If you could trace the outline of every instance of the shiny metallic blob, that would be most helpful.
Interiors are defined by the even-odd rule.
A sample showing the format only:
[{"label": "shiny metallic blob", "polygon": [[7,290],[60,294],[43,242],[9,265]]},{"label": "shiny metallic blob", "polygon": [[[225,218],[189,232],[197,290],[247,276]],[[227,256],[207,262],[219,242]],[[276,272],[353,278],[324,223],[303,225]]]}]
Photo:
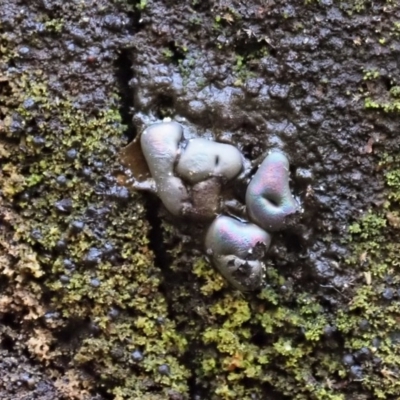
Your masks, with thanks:
[{"label": "shiny metallic blob", "polygon": [[246,205],[249,218],[253,222],[269,232],[275,232],[286,228],[287,218],[297,212],[299,208],[290,190],[289,183],[289,162],[286,156],[282,153],[278,151],[272,151],[264,160],[249,184],[246,193]]},{"label": "shiny metallic blob", "polygon": [[189,195],[185,186],[181,179],[175,176],[174,171],[174,165],[178,152],[179,144],[183,137],[183,130],[180,124],[176,122],[164,122],[154,124],[147,128],[142,134],[140,139],[141,147],[150,171],[151,175],[154,180],[156,193],[160,198],[164,205],[170,213],[176,216],[182,215],[182,210],[189,201]]},{"label": "shiny metallic blob", "polygon": [[220,216],[213,221],[207,232],[205,242],[206,253],[220,273],[237,289],[243,291],[251,291],[261,289],[263,282],[265,265],[262,260],[271,243],[271,235],[252,223],[243,222],[234,218],[226,216]]}]

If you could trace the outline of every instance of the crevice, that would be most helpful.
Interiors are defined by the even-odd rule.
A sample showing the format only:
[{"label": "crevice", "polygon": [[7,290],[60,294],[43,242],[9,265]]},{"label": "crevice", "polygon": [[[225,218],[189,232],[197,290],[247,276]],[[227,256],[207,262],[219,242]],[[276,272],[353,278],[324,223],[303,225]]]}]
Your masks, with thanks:
[{"label": "crevice", "polygon": [[171,53],[171,55],[169,58],[175,65],[179,65],[181,61],[183,61],[186,57],[185,58],[185,53],[173,42],[172,41],[168,43],[168,48]]},{"label": "crevice", "polygon": [[296,175],[297,167],[296,165],[290,164],[289,169],[289,173],[291,176],[295,176]]},{"label": "crevice", "polygon": [[200,385],[196,372],[197,366],[195,361],[198,357],[198,349],[205,347],[197,340],[191,340],[190,346],[188,350],[182,358],[181,361],[191,372],[191,376],[188,378],[187,382],[189,389],[190,399],[193,400],[204,399],[208,397],[205,388]]},{"label": "crevice", "polygon": [[163,280],[160,286],[160,290],[163,294],[167,302],[168,308],[168,313],[172,319],[171,297],[170,293],[169,282],[174,282],[173,275],[174,275],[170,268],[172,260],[167,251],[163,234],[162,221],[158,214],[158,209],[159,211],[161,203],[158,198],[149,194],[144,194],[145,200],[146,218],[151,226],[149,234],[149,246],[154,255],[154,263],[157,268],[159,268],[163,277]]},{"label": "crevice", "polygon": [[157,103],[155,107],[156,111],[155,112],[155,116],[160,119],[162,119],[166,117],[169,117],[173,115],[175,110],[175,102],[173,97],[172,96],[164,95],[160,95],[157,100]]},{"label": "crevice", "polygon": [[381,80],[387,91],[390,91],[394,85],[392,81],[389,77],[385,76],[383,76],[382,75]]},{"label": "crevice", "polygon": [[[261,400],[267,398],[273,400],[288,400],[292,399],[282,394],[277,392],[272,384],[268,383],[265,383],[261,386],[263,391],[262,395],[261,395],[257,393],[253,393],[251,396],[252,399],[257,400]],[[252,388],[254,388],[256,380],[255,380],[251,378],[244,378],[242,382],[243,382],[243,386],[247,387],[249,392],[250,392]]]},{"label": "crevice", "polygon": [[202,11],[205,12],[212,10],[213,6],[209,0],[192,0],[191,7],[194,10],[200,12]]},{"label": "crevice", "polygon": [[1,341],[1,347],[6,350],[11,351],[14,349],[15,342],[10,336],[6,335],[6,337],[5,335]]},{"label": "crevice", "polygon": [[299,238],[296,234],[292,234],[286,233],[286,235],[284,235],[284,241],[287,249],[289,253],[294,253],[298,254],[302,251],[301,238]]},{"label": "crevice", "polygon": [[[170,267],[172,259],[169,255],[168,250],[169,245],[165,243],[162,226],[162,221],[158,213],[161,205],[159,198],[147,193],[143,193],[142,197],[146,214],[146,219],[150,226],[148,237],[149,241],[149,247],[154,255],[154,266],[160,270],[163,279],[159,289],[164,296],[167,302],[168,314],[172,318],[172,303],[170,287],[174,274]],[[137,112],[136,107],[134,93],[136,88],[132,84],[135,79],[133,54],[131,49],[122,51],[115,64],[116,72],[116,77],[118,82],[121,99],[120,111],[122,122],[126,127],[123,134],[126,139],[130,142],[137,137],[138,131],[133,119],[134,113]],[[155,117],[161,119],[167,116],[171,116],[174,109],[174,98],[167,95],[158,98],[154,107],[155,111]],[[176,47],[174,43],[170,43],[169,48],[172,53],[172,61],[178,64],[180,60],[184,58],[184,54]],[[130,16],[132,23],[140,28],[141,12],[135,13]],[[140,3],[136,1],[136,6]]]},{"label": "crevice", "polygon": [[[135,112],[134,87],[132,87],[132,83],[135,79],[133,54],[133,48],[126,48],[121,50],[119,55],[114,64],[115,70],[116,80],[119,90],[119,94],[121,98],[119,110],[121,117],[122,123],[125,127],[123,135],[129,143],[134,140],[137,135],[137,128],[133,122],[133,117]],[[127,28],[128,32],[133,36],[139,32],[143,28],[144,24],[142,18],[142,12],[140,8],[140,1],[133,2],[134,9],[131,11],[125,12],[130,22]]]},{"label": "crevice", "polygon": [[54,332],[54,336],[57,340],[58,346],[67,346],[74,349],[78,348],[84,335],[91,332],[90,323],[88,320],[79,319],[77,318],[69,321],[66,326],[64,326],[58,331]]},{"label": "crevice", "polygon": [[253,154],[255,147],[253,143],[249,143],[251,144],[247,144],[242,147],[242,153],[244,157],[250,160],[253,160]]},{"label": "crevice", "polygon": [[149,194],[144,196],[146,197],[145,201],[146,207],[146,217],[150,224],[151,228],[149,233],[150,247],[154,254],[155,260],[155,264],[162,269],[167,265],[170,260],[167,254],[165,247],[163,243],[163,237],[160,217],[158,216],[158,212],[160,205],[159,199]]},{"label": "crevice", "polygon": [[235,51],[239,56],[243,57],[243,63],[246,64],[248,69],[251,69],[252,67],[256,68],[258,64],[258,58],[262,58],[264,55],[265,49],[267,49],[269,55],[276,58],[277,52],[275,48],[268,44],[255,38],[250,40],[246,37],[238,38],[235,47]]},{"label": "crevice", "polygon": [[[8,80],[5,80],[1,81],[0,79],[0,93],[3,98],[6,98],[11,95],[12,92],[10,84]],[[0,115],[4,115],[2,114],[0,114]]]},{"label": "crevice", "polygon": [[136,4],[136,10],[134,11],[125,12],[130,21],[131,22],[128,28],[128,32],[133,35],[139,31],[142,26],[141,20],[142,18],[141,12],[138,7],[141,1],[137,1]]},{"label": "crevice", "polygon": [[277,57],[277,52],[276,48],[275,48],[271,46],[270,45],[269,52],[270,56],[271,56],[275,58]]},{"label": "crevice", "polygon": [[[111,400],[115,398],[112,394],[109,393],[107,388],[105,387],[100,386],[98,389],[96,387],[96,396],[102,396],[99,398],[97,397],[97,400]],[[95,396],[94,399],[96,399]]]},{"label": "crevice", "polygon": [[116,76],[119,87],[119,91],[121,98],[120,108],[119,109],[123,125],[125,125],[124,135],[130,143],[136,136],[136,129],[133,123],[134,101],[133,91],[130,87],[129,83],[134,77],[132,66],[131,51],[127,50],[123,50],[116,61],[115,65],[116,71]]},{"label": "crevice", "polygon": [[2,325],[7,326],[15,330],[19,328],[20,326],[19,319],[18,321],[15,314],[10,312],[7,312],[3,314],[0,320]]}]

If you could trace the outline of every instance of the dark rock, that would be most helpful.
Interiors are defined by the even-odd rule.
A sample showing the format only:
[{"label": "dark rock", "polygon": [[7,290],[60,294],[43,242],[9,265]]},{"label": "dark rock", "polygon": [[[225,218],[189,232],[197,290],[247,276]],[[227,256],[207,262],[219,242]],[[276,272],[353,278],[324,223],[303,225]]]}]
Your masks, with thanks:
[{"label": "dark rock", "polygon": [[362,362],[367,360],[371,357],[372,353],[371,352],[367,347],[364,347],[357,351],[356,351],[354,355],[356,359],[358,362]]},{"label": "dark rock", "polygon": [[66,154],[67,159],[71,161],[72,161],[76,158],[78,153],[76,149],[72,148],[73,149],[68,150]]},{"label": "dark rock", "polygon": [[336,332],[337,332],[337,328],[333,326],[329,325],[327,325],[324,329],[324,335],[328,338],[329,338],[333,337]]},{"label": "dark rock", "polygon": [[349,366],[350,366],[354,365],[355,361],[353,355],[349,354],[347,354],[343,356],[342,360],[344,365]]},{"label": "dark rock", "polygon": [[63,251],[67,248],[67,244],[66,240],[62,239],[61,239],[56,243],[55,248],[58,252],[62,252]]},{"label": "dark rock", "polygon": [[361,366],[357,365],[353,365],[352,367],[351,365],[350,371],[349,373],[352,378],[356,380],[361,380],[363,377],[363,370]]},{"label": "dark rock", "polygon": [[392,300],[394,296],[394,292],[393,289],[389,288],[387,288],[383,290],[382,296],[383,298],[388,301]]},{"label": "dark rock", "polygon": [[21,47],[18,51],[20,55],[24,55],[24,56],[30,53],[30,51],[29,47],[23,46],[25,47]]},{"label": "dark rock", "polygon": [[368,321],[369,320],[363,319],[359,322],[359,326],[362,331],[367,331],[370,327],[370,325]]},{"label": "dark rock", "polygon": [[61,275],[60,277],[60,281],[64,284],[68,284],[70,281],[70,277],[66,275]]},{"label": "dark rock", "polygon": [[73,209],[73,203],[71,199],[63,199],[55,203],[55,208],[59,211],[63,213],[70,213]]},{"label": "dark rock", "polygon": [[101,261],[102,253],[99,249],[95,248],[90,248],[85,258],[84,259],[84,263],[89,266],[94,266],[96,265]]},{"label": "dark rock", "polygon": [[131,356],[134,361],[138,362],[142,361],[144,357],[143,356],[142,352],[138,350],[134,350],[136,351],[132,352]]},{"label": "dark rock", "polygon": [[63,266],[68,270],[72,270],[75,266],[73,262],[69,259],[64,259],[63,262]]},{"label": "dark rock", "polygon": [[68,182],[67,178],[63,175],[59,175],[56,179],[57,184],[59,184],[61,186],[66,186],[67,182]]},{"label": "dark rock", "polygon": [[40,147],[44,146],[45,142],[45,139],[43,137],[39,136],[34,136],[32,142],[36,147]]},{"label": "dark rock", "polygon": [[111,319],[115,319],[120,315],[119,310],[114,307],[113,307],[109,310],[108,315]]},{"label": "dark rock", "polygon": [[78,220],[71,222],[71,231],[74,233],[78,233],[82,231],[85,225],[86,224],[82,221]]},{"label": "dark rock", "polygon": [[30,237],[36,241],[38,241],[42,240],[43,237],[41,231],[38,229],[34,229],[31,233]]},{"label": "dark rock", "polygon": [[52,319],[56,319],[60,317],[60,313],[58,312],[47,312],[44,317],[48,320]]},{"label": "dark rock", "polygon": [[115,248],[112,243],[109,243],[109,242],[105,244],[103,248],[103,253],[104,255],[108,255],[112,254],[115,250]]},{"label": "dark rock", "polygon": [[96,278],[93,278],[90,280],[90,284],[91,286],[96,288],[100,286],[101,284],[100,280]]},{"label": "dark rock", "polygon": [[372,339],[372,346],[376,348],[379,348],[381,344],[381,339],[377,337],[376,337]]},{"label": "dark rock", "polygon": [[34,108],[34,107],[36,103],[34,99],[30,98],[29,98],[25,100],[23,104],[26,110],[27,108],[28,110]]},{"label": "dark rock", "polygon": [[162,375],[168,376],[170,373],[170,369],[168,365],[167,364],[163,364],[158,367],[158,372]]},{"label": "dark rock", "polygon": [[130,196],[128,189],[126,187],[122,187],[116,186],[118,187],[114,187],[111,189],[111,193],[112,195],[116,200],[123,201],[123,202],[128,200]]}]

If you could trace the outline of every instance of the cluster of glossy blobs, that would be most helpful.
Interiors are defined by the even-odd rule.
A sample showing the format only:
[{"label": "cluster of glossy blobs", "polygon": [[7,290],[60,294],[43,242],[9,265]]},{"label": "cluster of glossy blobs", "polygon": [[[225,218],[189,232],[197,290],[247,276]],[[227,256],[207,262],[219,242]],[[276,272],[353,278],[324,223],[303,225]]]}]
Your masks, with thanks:
[{"label": "cluster of glossy blobs", "polygon": [[197,219],[210,222],[206,235],[205,244],[206,253],[223,276],[236,288],[243,291],[259,289],[263,284],[264,266],[263,259],[271,241],[271,233],[284,229],[287,217],[298,211],[298,206],[290,191],[289,184],[289,163],[286,156],[281,151],[273,151],[267,155],[248,185],[245,198],[247,215],[250,222],[234,217],[220,214],[223,207],[221,194],[224,185],[236,178],[244,168],[244,158],[239,150],[234,146],[200,138],[183,141],[183,127],[175,122],[164,122],[152,125],[143,132],[140,139],[141,147],[153,179],[152,187],[170,213],[178,217]]}]

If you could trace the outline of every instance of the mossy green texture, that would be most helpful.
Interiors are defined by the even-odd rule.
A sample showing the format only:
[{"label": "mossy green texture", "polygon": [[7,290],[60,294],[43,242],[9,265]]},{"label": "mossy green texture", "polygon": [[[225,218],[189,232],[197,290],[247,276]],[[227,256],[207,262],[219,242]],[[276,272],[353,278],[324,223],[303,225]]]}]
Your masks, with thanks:
[{"label": "mossy green texture", "polygon": [[[350,226],[349,230],[354,249],[354,256],[348,260],[348,264],[360,271],[360,279],[362,283],[358,284],[353,297],[349,303],[347,310],[343,310],[340,317],[342,329],[352,335],[345,341],[347,345],[357,349],[368,344],[375,357],[380,360],[380,371],[378,376],[372,373],[366,376],[362,383],[374,393],[374,398],[390,398],[398,394],[400,390],[399,382],[396,377],[400,362],[400,352],[398,340],[398,324],[400,312],[400,303],[398,295],[390,296],[387,291],[397,292],[399,283],[399,260],[400,252],[399,229],[400,189],[400,155],[394,155],[382,154],[379,167],[384,173],[387,189],[385,201],[382,206],[374,210],[369,210],[361,219]],[[357,327],[357,320],[368,328],[361,333]]]},{"label": "mossy green texture", "polygon": [[[318,297],[305,290],[294,289],[282,294],[278,289],[285,283],[283,277],[272,267],[267,268],[266,279],[269,285],[256,299],[246,299],[238,292],[222,290],[220,286],[211,287],[209,282],[218,281],[218,275],[207,267],[203,258],[196,258],[194,273],[205,282],[201,288],[208,296],[207,303],[199,305],[195,311],[206,324],[206,328],[201,330],[201,324],[186,331],[191,337],[190,341],[200,340],[201,355],[195,360],[197,380],[209,383],[216,398],[249,398],[269,387],[294,399],[346,399],[348,391],[362,390],[378,398],[391,398],[399,389],[395,376],[399,364],[398,349],[391,336],[396,329],[399,307],[398,300],[386,305],[381,295],[385,276],[379,268],[372,269],[372,283],[367,284],[360,259],[366,249],[372,249],[368,257],[377,260],[388,251],[386,261],[388,267],[393,269],[397,262],[398,244],[387,242],[388,228],[384,212],[381,216],[369,211],[360,221],[353,224],[350,229],[349,245],[354,248],[354,257],[348,259],[348,267],[358,271],[360,278],[352,291],[343,295],[344,301],[336,311],[328,311],[321,303]],[[352,375],[350,367],[343,364],[342,357],[346,354],[354,354],[362,349],[368,349],[370,358],[363,362],[363,375],[359,377]],[[179,299],[187,298],[191,295],[183,291],[174,297],[177,304]],[[384,175],[389,179],[397,171],[393,168]],[[398,187],[388,193],[389,200],[398,191]],[[334,329],[334,338],[329,335],[329,329]],[[174,255],[182,257],[182,248]],[[252,390],[243,382],[251,382]],[[388,243],[385,249],[380,245],[384,242]]]},{"label": "mossy green texture", "polygon": [[[387,185],[386,200],[381,208],[369,211],[359,220],[349,227],[348,245],[353,249],[353,256],[347,259],[348,268],[354,269],[357,278],[354,288],[343,294],[344,301],[336,311],[328,312],[312,293],[300,290],[282,295],[277,289],[285,282],[273,267],[267,269],[267,281],[270,285],[257,298],[247,301],[238,293],[227,292],[205,310],[207,320],[218,321],[216,326],[207,328],[202,335],[202,343],[209,349],[203,352],[197,374],[208,380],[217,376],[214,381],[216,398],[251,398],[242,383],[247,379],[262,385],[268,384],[276,390],[294,399],[347,399],[346,393],[358,387],[378,399],[394,399],[400,389],[397,377],[400,360],[398,320],[400,313],[400,302],[396,296],[392,299],[385,299],[382,295],[385,289],[390,288],[396,291],[398,286],[400,245],[398,238],[398,212],[400,208],[400,156],[383,155],[379,168],[383,171]],[[343,364],[342,355],[356,353],[364,350],[369,355],[362,362],[362,375],[356,376],[349,366]],[[195,268],[196,274],[209,281],[210,271],[202,268],[203,264],[199,260]],[[342,338],[343,342],[334,340],[328,333],[333,326],[337,337]],[[255,343],[251,340],[256,333],[262,343]]]},{"label": "mossy green texture", "polygon": [[[79,341],[73,345],[68,343],[47,355],[51,366],[60,356],[68,359],[75,368],[91,365],[99,384],[107,386],[107,390],[118,398],[145,398],[151,385],[151,398],[166,399],[172,390],[185,395],[188,391],[187,380],[190,372],[179,360],[188,345],[185,337],[177,332],[175,323],[169,319],[166,299],[160,290],[161,272],[154,265],[154,257],[148,246],[149,228],[139,196],[131,194],[128,203],[112,196],[109,191],[120,187],[123,179],[117,153],[122,144],[123,126],[116,106],[118,97],[115,93],[109,93],[109,105],[91,116],[74,107],[74,98],[66,95],[55,100],[48,88],[46,74],[40,71],[13,74],[7,77],[8,93],[0,99],[4,110],[9,110],[5,118],[0,146],[2,162],[2,194],[6,202],[17,207],[23,223],[13,227],[14,240],[24,244],[25,254],[18,255],[25,263],[17,282],[23,280],[25,289],[32,291],[42,303],[44,295],[48,299],[40,317],[45,317],[44,312],[59,313],[53,334],[79,335]],[[112,254],[103,252],[99,260],[92,262],[86,260],[90,249],[112,248]],[[60,211],[56,202],[70,199],[71,209]],[[83,230],[74,232],[70,225],[76,220],[84,222]],[[135,361],[131,355],[137,349],[143,354],[143,360]],[[157,369],[164,364],[168,365],[169,375],[163,375]],[[112,182],[102,186],[106,173]],[[67,154],[71,149],[77,150],[74,158]],[[30,126],[35,126],[34,135],[27,133]],[[66,178],[61,185],[57,179],[61,175]],[[65,243],[62,249],[56,247],[61,240]],[[74,267],[66,269],[66,262]],[[40,284],[35,283],[36,278],[41,278]],[[16,123],[23,129],[15,130]],[[30,109],[26,104],[35,104]]]},{"label": "mossy green texture", "polygon": [[365,108],[378,109],[382,110],[385,112],[400,112],[400,86],[393,86],[389,91],[387,96],[384,98],[375,99],[375,98],[369,96],[365,98]]}]

